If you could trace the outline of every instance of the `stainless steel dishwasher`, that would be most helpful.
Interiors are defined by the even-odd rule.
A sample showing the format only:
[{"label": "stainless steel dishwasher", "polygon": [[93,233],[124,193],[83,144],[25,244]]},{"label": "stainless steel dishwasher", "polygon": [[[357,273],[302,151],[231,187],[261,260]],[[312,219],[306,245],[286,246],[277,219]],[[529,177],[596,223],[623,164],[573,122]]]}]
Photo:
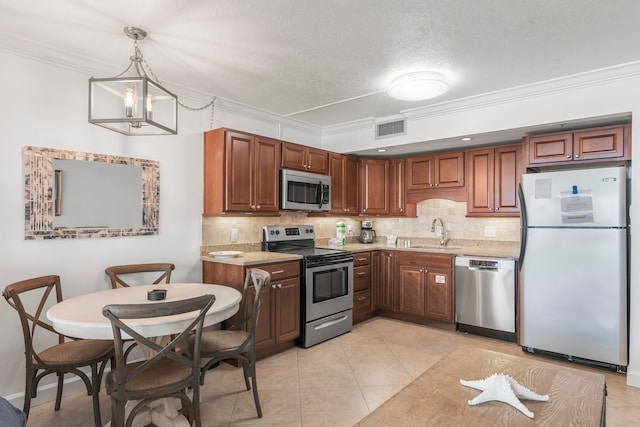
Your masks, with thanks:
[{"label": "stainless steel dishwasher", "polygon": [[516,261],[511,258],[495,258],[464,256],[457,256],[455,260],[455,319],[459,331],[489,336],[510,341],[516,341],[516,282]]}]

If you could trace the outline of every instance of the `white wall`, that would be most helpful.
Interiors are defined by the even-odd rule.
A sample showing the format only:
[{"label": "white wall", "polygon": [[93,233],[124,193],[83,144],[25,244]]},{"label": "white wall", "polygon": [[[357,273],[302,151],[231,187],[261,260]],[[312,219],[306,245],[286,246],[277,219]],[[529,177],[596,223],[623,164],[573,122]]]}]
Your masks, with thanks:
[{"label": "white wall", "polygon": [[[200,249],[203,177],[202,170],[202,133],[211,128],[211,109],[195,112],[179,109],[178,136],[160,136],[128,137],[88,123],[88,75],[0,51],[0,63],[7,65],[0,70],[3,91],[0,106],[0,228],[0,289],[13,282],[42,275],[56,274],[61,277],[64,298],[110,288],[103,271],[106,266],[117,264],[162,261],[172,262],[177,266],[171,281],[201,281]],[[160,161],[160,230],[157,236],[31,241],[24,241],[24,210],[22,148],[26,145],[143,158]],[[226,126],[276,138],[285,137],[309,145],[320,146],[320,131],[290,120],[276,121],[272,115],[257,113],[229,101],[217,100],[213,127]],[[15,311],[6,302],[0,302],[0,324],[3,328],[3,338],[0,342],[0,360],[4,361],[0,374],[0,394],[21,409],[24,386],[24,361],[22,335]],[[33,404],[52,399],[54,375],[42,380],[41,387],[45,389]],[[190,107],[206,104],[182,99]],[[75,384],[65,387],[65,393],[78,389]]]},{"label": "white wall", "polygon": [[[179,136],[127,137],[87,123],[87,92],[89,76],[0,52],[0,63],[7,65],[0,72],[3,83],[3,96],[0,106],[0,192],[2,199],[0,210],[0,287],[19,280],[50,274],[60,275],[65,298],[110,287],[104,275],[104,268],[113,264],[162,261],[176,263],[174,281],[201,281],[199,254],[202,189],[202,133],[208,117],[206,113],[179,112]],[[155,236],[35,241],[24,241],[24,210],[22,146],[29,145],[159,160],[161,185],[160,232]],[[3,338],[0,342],[0,360],[4,361],[0,374],[0,395],[12,399],[13,403],[21,408],[24,385],[24,363],[22,335],[15,311],[4,302],[0,304],[0,323],[3,328]],[[42,385],[49,383],[56,377],[52,376],[43,381]]]},{"label": "white wall", "polygon": [[[210,128],[210,109],[198,113],[180,110],[179,136],[126,137],[87,123],[87,75],[1,52],[0,63],[5,64],[0,73],[3,83],[2,100],[0,104],[0,231],[0,288],[15,281],[46,274],[61,275],[65,298],[108,288],[103,268],[113,264],[138,262],[169,261],[177,265],[172,281],[200,281],[199,249],[201,241],[202,181],[202,132]],[[160,232],[157,236],[48,241],[24,241],[24,219],[22,149],[23,145],[31,145],[153,159],[160,161],[161,187]],[[640,77],[631,76],[625,79],[612,79],[599,86],[578,85],[570,91],[551,91],[537,97],[516,97],[508,103],[493,102],[441,114],[415,116],[409,126],[411,141],[386,139],[384,144],[409,142],[483,131],[508,129],[530,124],[558,122],[569,119],[640,111]],[[220,99],[216,107],[214,127],[225,126],[341,152],[374,147],[370,132],[351,133],[348,129],[321,136],[314,129],[287,119],[278,119]],[[4,329],[0,347],[0,359],[4,363],[0,374],[0,394],[21,408],[24,383],[23,343],[16,314],[6,303],[0,303],[0,323]],[[632,271],[631,300],[631,361],[629,367],[628,382],[640,387],[640,340],[633,337],[640,331],[640,280],[638,268]],[[633,181],[640,182],[640,168],[633,168]],[[640,184],[633,187],[633,199],[640,198]],[[640,247],[640,236],[632,236],[632,247]],[[640,256],[636,252],[631,265],[640,265]],[[632,222],[640,216],[638,209],[632,209]],[[39,400],[50,399],[53,394],[41,393]]]}]

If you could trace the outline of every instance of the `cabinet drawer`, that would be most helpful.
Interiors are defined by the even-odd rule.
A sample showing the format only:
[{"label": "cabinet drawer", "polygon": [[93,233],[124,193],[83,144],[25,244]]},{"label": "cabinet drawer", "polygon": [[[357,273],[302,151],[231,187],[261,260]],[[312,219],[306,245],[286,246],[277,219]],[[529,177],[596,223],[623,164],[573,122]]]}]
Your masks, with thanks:
[{"label": "cabinet drawer", "polygon": [[423,266],[447,268],[453,267],[453,262],[454,256],[447,254],[420,253],[412,252],[404,252],[400,251],[397,257],[398,264],[416,265]]},{"label": "cabinet drawer", "polygon": [[354,292],[365,290],[369,290],[370,286],[371,277],[370,266],[366,266],[354,267]]},{"label": "cabinet drawer", "polygon": [[257,267],[268,272],[271,276],[272,282],[282,278],[298,276],[300,275],[300,261],[292,261],[292,262],[269,264],[264,265]]},{"label": "cabinet drawer", "polygon": [[362,291],[354,293],[354,297],[353,310],[354,314],[358,314],[367,313],[371,311],[371,295],[369,290],[365,290],[367,291]]},{"label": "cabinet drawer", "polygon": [[354,267],[371,264],[370,263],[371,259],[371,253],[369,252],[364,252],[360,253],[356,253],[353,255],[354,259]]}]

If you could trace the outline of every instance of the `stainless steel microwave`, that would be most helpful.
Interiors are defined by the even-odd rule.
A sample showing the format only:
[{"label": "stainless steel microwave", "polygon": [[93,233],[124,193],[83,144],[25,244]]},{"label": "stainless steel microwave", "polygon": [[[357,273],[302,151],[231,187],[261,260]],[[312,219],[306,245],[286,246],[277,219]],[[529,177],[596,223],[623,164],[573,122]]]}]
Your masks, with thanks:
[{"label": "stainless steel microwave", "polygon": [[280,209],[285,210],[310,211],[329,211],[331,208],[331,176],[311,173],[287,169],[281,169],[280,190],[281,202]]}]

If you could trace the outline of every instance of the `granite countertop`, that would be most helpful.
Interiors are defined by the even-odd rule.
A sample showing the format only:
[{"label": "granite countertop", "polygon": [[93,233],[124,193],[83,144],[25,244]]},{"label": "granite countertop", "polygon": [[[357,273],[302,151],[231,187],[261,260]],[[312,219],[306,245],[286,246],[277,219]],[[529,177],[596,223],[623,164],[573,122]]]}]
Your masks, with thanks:
[{"label": "granite countertop", "polygon": [[[380,241],[369,244],[364,244],[352,239],[344,246],[337,247],[328,245],[328,240],[317,239],[316,246],[321,248],[342,249],[356,253],[377,250],[390,250],[429,253],[439,253],[455,255],[464,255],[509,258],[518,258],[520,247],[519,242],[461,240],[449,242],[443,249],[439,247],[437,240],[431,239],[416,240],[412,239],[409,247],[388,246]],[[261,251],[259,245],[247,244],[241,247],[226,246],[222,248],[203,248],[202,261],[222,263],[243,266],[300,260],[302,256],[283,253]],[[236,258],[215,258],[206,254],[213,250],[244,250],[244,252]]]},{"label": "granite countertop", "polygon": [[[357,240],[348,241],[346,245],[339,247],[331,246],[326,243],[317,242],[317,247],[343,249],[353,252],[359,252],[375,250],[392,250],[431,253],[441,253],[455,255],[463,255],[492,257],[519,258],[520,242],[491,241],[483,240],[453,240],[444,247],[440,247],[438,240],[434,239],[409,239],[399,238],[397,245],[391,246],[387,246],[386,242],[380,241],[368,244],[359,243]],[[409,247],[401,244],[406,240],[410,240]]]},{"label": "granite countertop", "polygon": [[217,258],[207,255],[200,256],[202,261],[213,262],[243,266],[248,266],[260,264],[273,263],[291,261],[297,261],[303,258],[299,255],[273,252],[254,251],[250,252],[244,252],[235,258]]}]

